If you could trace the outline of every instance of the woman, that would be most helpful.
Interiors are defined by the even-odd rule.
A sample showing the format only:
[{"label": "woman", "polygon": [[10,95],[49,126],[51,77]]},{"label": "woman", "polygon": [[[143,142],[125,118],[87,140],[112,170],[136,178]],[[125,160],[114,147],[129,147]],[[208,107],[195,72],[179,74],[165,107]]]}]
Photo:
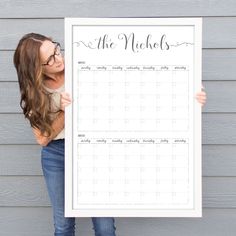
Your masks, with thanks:
[{"label": "woman", "polygon": [[[64,93],[64,61],[60,51],[60,44],[54,42],[49,38],[39,34],[31,33],[24,36],[19,42],[14,55],[14,64],[16,68],[19,82],[21,97],[21,105],[25,117],[29,120],[37,141],[42,146],[42,167],[47,186],[48,191],[53,209],[54,217],[55,236],[73,236],[75,229],[75,218],[64,218],[64,111],[65,107],[72,102],[68,94]],[[95,232],[95,236],[115,236],[114,218],[97,217],[93,217],[92,220]]]},{"label": "woman", "polygon": [[[70,236],[74,235],[75,222],[75,218],[65,218],[64,215],[64,111],[65,107],[72,102],[68,94],[64,92],[64,61],[60,51],[60,44],[52,41],[52,39],[39,34],[31,33],[24,36],[19,42],[14,55],[14,64],[17,71],[21,95],[21,105],[25,117],[29,120],[37,141],[42,146],[42,166],[53,210],[54,216],[55,236]],[[95,236],[115,236],[114,218],[93,218],[92,220],[95,232]],[[195,98],[203,105],[206,99],[206,92],[199,92]]]}]

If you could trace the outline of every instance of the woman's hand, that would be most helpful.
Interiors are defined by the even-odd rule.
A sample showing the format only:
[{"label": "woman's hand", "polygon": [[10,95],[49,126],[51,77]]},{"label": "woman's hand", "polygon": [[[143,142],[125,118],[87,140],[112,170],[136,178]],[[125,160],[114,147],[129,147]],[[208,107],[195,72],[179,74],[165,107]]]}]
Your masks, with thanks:
[{"label": "woman's hand", "polygon": [[198,92],[195,97],[197,100],[201,105],[202,106],[204,106],[205,102],[206,104],[207,95],[206,97],[206,92],[203,91],[204,87],[202,85],[202,91]]},{"label": "woman's hand", "polygon": [[60,108],[63,112],[64,111],[66,106],[70,105],[72,101],[70,97],[70,94],[65,92],[61,92],[63,93],[60,93],[61,98],[60,103]]}]

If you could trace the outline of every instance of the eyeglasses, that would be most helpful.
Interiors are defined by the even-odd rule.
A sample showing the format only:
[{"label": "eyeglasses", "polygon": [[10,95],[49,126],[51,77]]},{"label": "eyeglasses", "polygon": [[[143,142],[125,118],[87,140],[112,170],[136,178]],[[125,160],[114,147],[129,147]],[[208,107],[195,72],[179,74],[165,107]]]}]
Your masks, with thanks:
[{"label": "eyeglasses", "polygon": [[46,65],[51,66],[55,63],[55,57],[56,55],[60,55],[61,53],[61,48],[60,43],[56,42],[51,42],[56,45],[55,46],[54,54],[50,56],[49,57],[46,62],[47,63],[43,63],[42,66],[48,66]]}]

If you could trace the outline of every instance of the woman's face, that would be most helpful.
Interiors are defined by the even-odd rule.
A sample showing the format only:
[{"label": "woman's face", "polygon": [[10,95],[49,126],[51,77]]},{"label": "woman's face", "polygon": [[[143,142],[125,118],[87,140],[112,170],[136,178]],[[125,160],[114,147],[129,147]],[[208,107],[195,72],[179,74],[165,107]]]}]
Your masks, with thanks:
[{"label": "woman's face", "polygon": [[64,60],[61,54],[60,50],[60,46],[58,43],[54,43],[50,41],[47,40],[43,42],[40,48],[40,53],[41,61],[43,68],[43,73],[49,76],[54,74],[62,72],[64,69]]}]

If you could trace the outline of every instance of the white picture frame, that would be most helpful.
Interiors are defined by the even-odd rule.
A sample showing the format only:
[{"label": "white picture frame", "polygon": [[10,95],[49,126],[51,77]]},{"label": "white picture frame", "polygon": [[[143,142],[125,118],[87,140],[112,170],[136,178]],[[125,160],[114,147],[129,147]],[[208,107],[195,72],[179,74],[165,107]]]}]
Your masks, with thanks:
[{"label": "white picture frame", "polygon": [[[202,18],[65,18],[65,90],[71,94],[73,102],[70,106],[66,107],[65,130],[65,217],[201,217],[202,213],[201,146],[201,105],[195,100],[195,94],[201,90]],[[180,125],[173,125],[174,110],[173,106],[174,102],[165,104],[168,98],[162,100],[164,105],[160,105],[163,109],[172,103],[172,113],[170,113],[172,128],[167,131],[152,127],[152,121],[159,119],[158,113],[149,124],[135,127],[135,120],[145,123],[146,116],[131,120],[132,114],[127,118],[126,122],[131,122],[130,126],[117,123],[120,128],[106,124],[107,119],[102,121],[101,113],[84,113],[89,115],[87,120],[82,116],[82,110],[90,106],[91,102],[101,101],[106,102],[105,98],[91,100],[80,98],[81,94],[86,96],[86,91],[95,91],[94,87],[88,86],[89,77],[97,87],[96,78],[104,82],[104,86],[99,87],[98,97],[105,93],[107,81],[116,82],[111,75],[117,75],[115,66],[120,66],[128,78],[135,77],[133,71],[144,83],[143,78],[147,78],[147,68],[151,68],[158,74],[159,78],[168,78],[172,75],[172,87],[168,87],[167,83],[160,86],[162,92],[172,88],[172,96],[176,95],[174,86],[187,88],[187,94],[184,98],[186,102],[177,106],[177,110],[183,107],[183,112],[188,112],[188,120],[178,121]],[[157,169],[162,182],[158,181],[158,175],[144,175],[146,179],[140,179],[143,183],[149,178],[153,186],[144,184],[142,189],[133,185],[122,185],[118,179],[113,179],[111,172],[107,171],[107,178],[112,179],[111,184],[99,182],[99,174],[95,174],[92,169],[86,169],[92,161],[94,169],[97,163],[91,153],[89,157],[80,160],[82,153],[88,153],[91,149],[105,153],[109,150],[113,153],[112,149],[106,149],[108,144],[114,148],[115,137],[121,139],[123,144],[116,151],[120,157],[121,162],[109,160],[110,166],[98,166],[100,173],[110,167],[114,169],[116,164],[122,168],[122,151],[131,136],[140,144],[134,147],[144,147],[145,138],[150,138],[157,147],[161,146],[163,140],[168,137],[166,142],[176,147],[176,143],[186,143],[180,151],[187,150],[187,154],[182,156],[185,161],[181,162],[179,157],[172,153],[165,165],[164,155],[160,154],[160,162],[154,158],[149,164]],[[99,119],[100,125],[89,123],[94,114],[100,114]],[[167,116],[155,127],[168,127]],[[177,81],[177,75],[186,76],[186,84]],[[106,144],[97,149],[97,145],[101,138],[105,139]],[[138,167],[148,166],[147,155],[141,156],[146,160]],[[132,174],[127,174],[125,179],[120,178],[130,184]],[[104,119],[114,114],[104,110]],[[121,194],[125,186],[129,186],[125,197]],[[110,192],[105,194],[106,186],[111,186]],[[99,198],[100,194],[99,189],[103,190],[104,197]],[[123,91],[124,82],[117,90]],[[154,152],[150,151],[150,157],[156,157]],[[133,150],[126,153],[127,157],[135,151]],[[132,168],[130,164],[123,167],[127,169]],[[119,192],[113,192],[115,184]],[[95,196],[89,194],[96,189]],[[111,101],[109,107],[116,107]],[[145,153],[153,148],[143,149]],[[150,100],[144,99],[144,110],[146,102]],[[163,72],[168,70],[168,76]],[[150,193],[152,186],[155,190]],[[151,91],[151,84],[147,91]],[[123,113],[119,113],[120,120]],[[135,172],[136,179],[139,173]],[[133,204],[130,199],[133,195]],[[101,158],[98,153],[96,158]],[[96,109],[100,109],[102,103]],[[153,110],[149,113],[153,116]],[[171,172],[165,172],[172,168]],[[139,114],[150,114],[145,112]],[[124,197],[113,197],[120,195]],[[124,127],[131,127],[129,130]],[[156,147],[156,152],[160,153]],[[184,181],[181,185],[179,181]]]}]

